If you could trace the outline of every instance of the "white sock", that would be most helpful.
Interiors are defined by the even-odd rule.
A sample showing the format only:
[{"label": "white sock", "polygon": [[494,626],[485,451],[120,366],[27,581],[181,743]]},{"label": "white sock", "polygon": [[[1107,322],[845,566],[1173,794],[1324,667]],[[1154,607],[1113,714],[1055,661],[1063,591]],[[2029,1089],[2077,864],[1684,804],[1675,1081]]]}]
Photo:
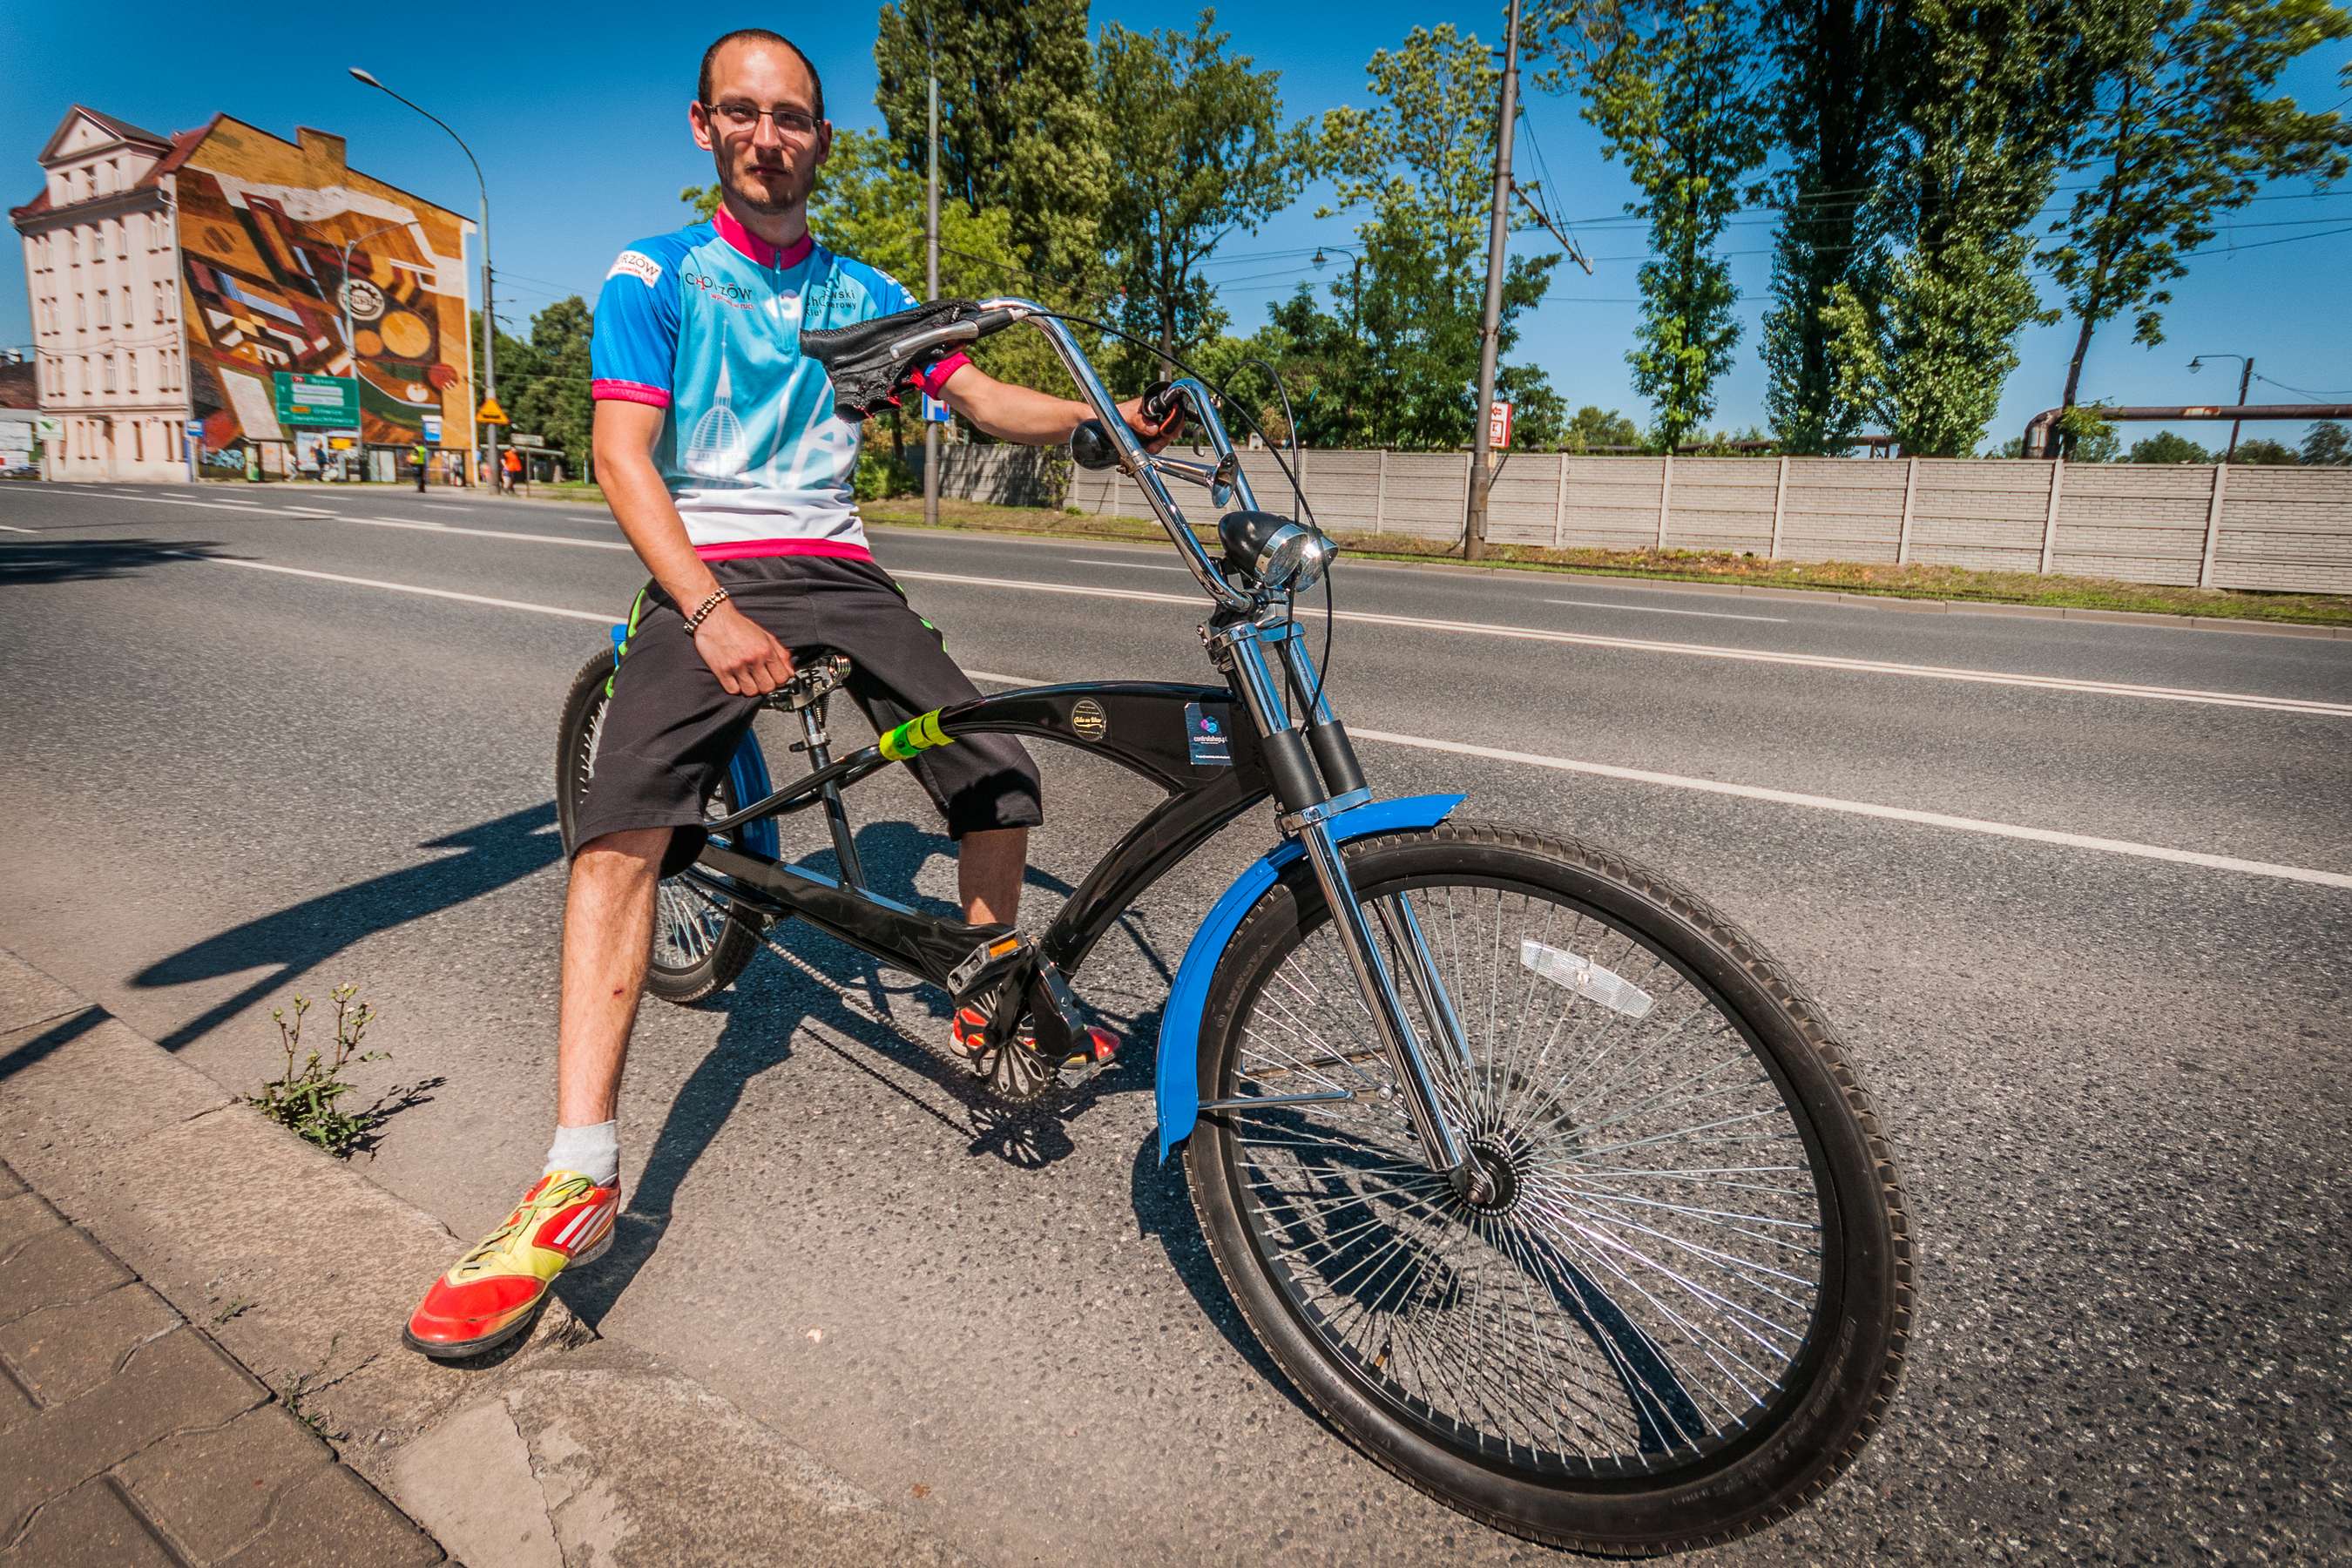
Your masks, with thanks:
[{"label": "white sock", "polygon": [[619,1157],[616,1120],[583,1126],[559,1125],[546,1156],[545,1172],[561,1170],[580,1173],[602,1187],[617,1184]]}]

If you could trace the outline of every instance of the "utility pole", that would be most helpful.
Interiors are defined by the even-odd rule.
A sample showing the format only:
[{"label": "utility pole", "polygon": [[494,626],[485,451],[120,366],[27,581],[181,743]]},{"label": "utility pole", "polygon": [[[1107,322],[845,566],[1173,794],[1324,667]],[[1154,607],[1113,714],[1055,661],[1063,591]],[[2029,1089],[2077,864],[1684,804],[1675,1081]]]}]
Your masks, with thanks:
[{"label": "utility pole", "polygon": [[[940,296],[939,184],[939,134],[938,84],[935,70],[928,79],[928,162],[926,237],[927,249],[927,300],[936,301]],[[926,526],[938,527],[940,479],[939,469],[942,450],[940,425],[930,417],[928,394],[920,405],[924,415],[924,510]]]},{"label": "utility pole", "polygon": [[1520,0],[1510,0],[1507,16],[1480,353],[1469,491],[1464,542],[1465,559],[1475,561],[1483,558],[1495,455],[1487,440],[1488,419],[1494,397],[1507,238],[1513,146],[1517,109]]},{"label": "utility pole", "polygon": [[[2188,367],[2192,374],[2201,370],[2203,360],[2233,358],[2241,360],[2242,373],[2237,406],[2246,406],[2254,361],[2253,356],[2220,353],[2194,355]],[[2227,450],[2222,460],[2225,464],[2232,460],[2240,437],[2241,422],[2233,419]]]},{"label": "utility pole", "polygon": [[[2243,362],[2238,404],[2241,407],[2246,405],[2254,360],[2250,354]],[[2233,419],[2229,445],[2223,460],[2225,464],[2233,459],[2240,435],[2240,422]]]}]

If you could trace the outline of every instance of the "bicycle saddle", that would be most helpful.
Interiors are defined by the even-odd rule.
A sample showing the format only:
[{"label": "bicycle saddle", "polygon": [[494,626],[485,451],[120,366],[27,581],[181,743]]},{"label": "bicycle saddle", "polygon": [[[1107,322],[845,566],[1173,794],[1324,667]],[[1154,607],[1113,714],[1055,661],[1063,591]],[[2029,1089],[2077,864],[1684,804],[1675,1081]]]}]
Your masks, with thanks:
[{"label": "bicycle saddle", "polygon": [[824,366],[833,384],[835,416],[855,424],[898,403],[898,393],[921,371],[980,331],[941,339],[938,330],[977,321],[984,312],[974,300],[942,299],[879,318],[838,328],[803,330],[799,338],[802,353]]}]

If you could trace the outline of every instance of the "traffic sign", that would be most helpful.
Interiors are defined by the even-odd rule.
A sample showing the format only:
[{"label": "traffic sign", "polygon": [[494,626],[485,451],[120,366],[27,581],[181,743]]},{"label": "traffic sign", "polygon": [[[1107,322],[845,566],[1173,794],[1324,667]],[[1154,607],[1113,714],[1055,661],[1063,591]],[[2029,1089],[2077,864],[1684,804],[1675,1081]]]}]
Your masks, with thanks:
[{"label": "traffic sign", "polygon": [[478,423],[491,425],[507,425],[510,423],[508,416],[493,397],[485,397],[476,416]]},{"label": "traffic sign", "polygon": [[351,428],[359,423],[359,397],[356,383],[349,378],[283,372],[273,372],[278,420],[286,426]]},{"label": "traffic sign", "polygon": [[1501,449],[1509,447],[1513,423],[1514,407],[1511,403],[1498,399],[1493,402],[1489,409],[1487,426],[1487,445],[1493,448]]}]

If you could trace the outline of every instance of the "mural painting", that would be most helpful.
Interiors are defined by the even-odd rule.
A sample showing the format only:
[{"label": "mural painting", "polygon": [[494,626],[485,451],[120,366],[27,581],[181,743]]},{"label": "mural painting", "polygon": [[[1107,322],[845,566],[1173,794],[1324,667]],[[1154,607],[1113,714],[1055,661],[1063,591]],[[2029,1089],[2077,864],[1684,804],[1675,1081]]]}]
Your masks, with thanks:
[{"label": "mural painting", "polygon": [[[298,145],[223,116],[180,165],[175,178],[192,396],[208,462],[242,465],[246,442],[275,447],[276,468],[321,423],[340,423],[287,391],[311,377],[358,378],[361,435],[365,445],[406,447],[419,440],[453,449],[471,447],[471,374],[463,245],[473,226],[457,215],[347,169],[341,139],[304,129]],[[349,278],[343,271],[344,243],[352,241]]]}]

